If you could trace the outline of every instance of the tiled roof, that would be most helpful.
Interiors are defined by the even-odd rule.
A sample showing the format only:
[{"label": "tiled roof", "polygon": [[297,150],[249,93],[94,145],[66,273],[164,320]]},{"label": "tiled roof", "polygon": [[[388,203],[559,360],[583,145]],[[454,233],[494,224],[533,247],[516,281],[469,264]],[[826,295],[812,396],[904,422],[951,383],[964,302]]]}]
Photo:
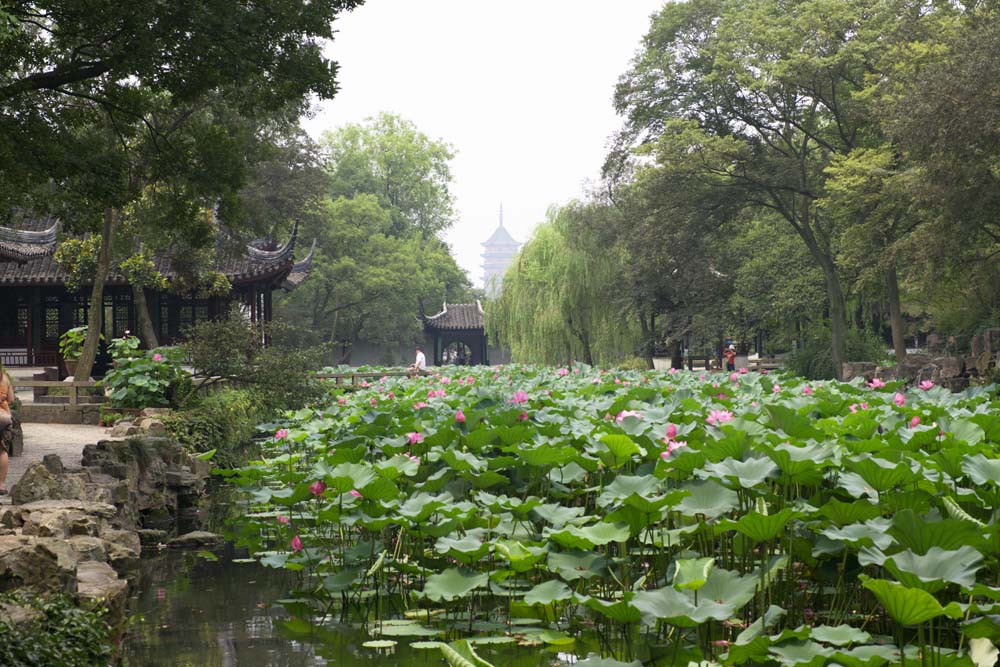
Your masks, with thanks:
[{"label": "tiled roof", "polygon": [[477,301],[470,304],[444,304],[444,309],[436,315],[424,318],[426,328],[434,330],[457,330],[484,329],[483,310],[480,303]]},{"label": "tiled roof", "polygon": [[482,243],[483,246],[502,245],[520,246],[520,243],[513,239],[505,228],[502,223],[501,223],[488,240]]},{"label": "tiled roof", "polygon": [[289,292],[299,286],[309,275],[311,271],[311,266],[316,246],[316,240],[314,239],[311,247],[306,257],[299,261],[294,263],[288,275],[283,282],[281,286],[283,289]]},{"label": "tiled roof", "polygon": [[[214,268],[227,276],[230,281],[235,284],[271,277],[277,277],[292,270],[294,259],[293,255],[298,227],[297,222],[288,242],[274,250],[265,250],[249,245],[244,245],[239,253],[227,252],[221,249]],[[16,286],[39,285],[63,285],[68,275],[55,260],[51,250],[45,254],[22,262],[4,261],[0,257],[0,285]],[[177,275],[170,258],[166,256],[156,256],[153,261],[157,270],[169,280]],[[121,274],[111,273],[106,284],[115,285],[128,284]]]},{"label": "tiled roof", "polygon": [[25,262],[29,260],[51,254],[55,248],[56,235],[58,224],[53,220],[46,220],[46,225],[38,230],[16,229],[0,226],[0,261]]}]

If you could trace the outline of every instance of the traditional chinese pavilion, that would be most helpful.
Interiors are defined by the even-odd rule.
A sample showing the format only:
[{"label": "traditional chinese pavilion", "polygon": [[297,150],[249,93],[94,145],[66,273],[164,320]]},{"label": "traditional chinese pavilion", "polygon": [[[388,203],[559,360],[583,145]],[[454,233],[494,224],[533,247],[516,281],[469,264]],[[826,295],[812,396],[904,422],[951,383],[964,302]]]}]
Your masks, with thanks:
[{"label": "traditional chinese pavilion", "polygon": [[[60,335],[68,329],[87,324],[91,287],[71,291],[66,284],[67,274],[54,259],[57,226],[53,220],[32,220],[15,229],[0,227],[0,362],[10,366],[33,366],[58,365],[58,343]],[[297,264],[293,258],[298,228],[297,223],[289,239],[282,245],[262,243],[241,244],[236,251],[219,249],[214,269],[226,275],[232,287],[230,294],[211,296],[195,291],[145,290],[150,314],[161,344],[173,344],[189,325],[225,314],[236,303],[251,322],[271,321],[273,291],[280,288],[291,290],[305,279],[311,266],[312,251]],[[137,331],[131,287],[122,275],[113,272],[108,278],[104,291],[103,333],[106,338],[121,337],[126,330]],[[171,283],[180,275],[168,256],[156,256],[153,261],[158,271]]]},{"label": "traditional chinese pavilion", "polygon": [[425,331],[433,346],[433,365],[455,364],[462,365],[489,365],[488,351],[484,325],[484,312],[479,301],[469,304],[444,304],[443,310],[435,315],[422,317]]}]

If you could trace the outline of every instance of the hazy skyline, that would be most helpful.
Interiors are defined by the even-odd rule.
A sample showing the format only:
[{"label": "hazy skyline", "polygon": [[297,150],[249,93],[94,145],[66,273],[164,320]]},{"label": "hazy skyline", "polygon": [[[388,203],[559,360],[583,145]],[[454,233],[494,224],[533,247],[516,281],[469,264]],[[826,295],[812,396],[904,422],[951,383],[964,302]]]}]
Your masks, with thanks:
[{"label": "hazy skyline", "polygon": [[327,52],[340,64],[338,96],[318,106],[316,116],[303,124],[316,137],[326,131],[388,110],[414,122],[423,133],[451,144],[457,156],[451,163],[457,222],[445,235],[459,264],[468,271],[474,285],[481,285],[481,245],[496,227],[502,201],[505,226],[518,242],[525,242],[550,205],[563,204],[584,194],[585,183],[597,179],[609,137],[621,124],[611,104],[616,79],[624,72],[649,27],[649,16],[663,7],[663,0],[624,0],[608,10],[608,3],[585,0],[510,0],[499,7],[469,0],[373,0],[337,21],[338,34]]}]

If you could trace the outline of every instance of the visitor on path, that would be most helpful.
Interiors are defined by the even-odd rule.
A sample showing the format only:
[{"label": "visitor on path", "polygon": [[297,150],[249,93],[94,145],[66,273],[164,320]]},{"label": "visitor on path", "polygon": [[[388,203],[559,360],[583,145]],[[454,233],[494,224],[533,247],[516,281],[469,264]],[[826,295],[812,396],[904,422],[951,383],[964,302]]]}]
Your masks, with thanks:
[{"label": "visitor on path", "polygon": [[6,495],[8,491],[5,484],[9,466],[9,459],[8,452],[12,450],[13,438],[13,422],[12,409],[15,397],[12,383],[4,367],[0,363],[0,495]]},{"label": "visitor on path", "polygon": [[731,372],[736,370],[735,365],[736,352],[734,344],[731,344],[724,350],[723,355],[726,361],[726,370]]},{"label": "visitor on path", "polygon": [[426,359],[421,347],[417,346],[416,349],[416,355],[414,363],[409,368],[410,370],[419,373],[426,371]]}]

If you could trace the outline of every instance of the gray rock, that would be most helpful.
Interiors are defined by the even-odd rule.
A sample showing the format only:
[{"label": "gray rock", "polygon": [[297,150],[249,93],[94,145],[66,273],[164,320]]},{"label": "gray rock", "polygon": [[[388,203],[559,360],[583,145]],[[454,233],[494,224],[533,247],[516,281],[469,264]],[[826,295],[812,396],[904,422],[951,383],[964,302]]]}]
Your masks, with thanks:
[{"label": "gray rock", "polygon": [[8,590],[21,587],[27,587],[39,592],[58,592],[73,593],[76,589],[76,570],[77,564],[74,553],[65,541],[49,538],[43,538],[25,535],[0,535],[0,590]]},{"label": "gray rock", "polygon": [[128,591],[128,581],[119,578],[117,573],[112,567],[105,563],[89,561],[80,563],[77,569],[76,578],[76,592],[79,599],[88,606],[94,606],[101,605],[107,607],[111,618],[121,618],[123,613]]},{"label": "gray rock", "polygon": [[67,540],[70,546],[76,554],[78,561],[90,561],[105,562],[109,559],[105,540],[100,538],[86,535],[74,535]]},{"label": "gray rock", "polygon": [[9,625],[15,628],[27,626],[43,619],[43,613],[37,610],[6,603],[0,603],[0,620]]},{"label": "gray rock", "polygon": [[82,474],[68,475],[64,474],[56,475],[42,462],[37,462],[30,465],[18,482],[11,490],[11,499],[14,504],[23,504],[46,499],[82,499],[86,497],[85,483]]},{"label": "gray rock", "polygon": [[65,469],[61,458],[55,454],[48,454],[43,456],[42,463],[51,474],[55,475],[60,475],[64,473]]},{"label": "gray rock", "polygon": [[161,420],[149,417],[145,417],[139,421],[138,426],[142,431],[153,437],[162,437],[168,435],[168,432],[164,424]]},{"label": "gray rock", "polygon": [[140,434],[140,430],[135,424],[130,421],[119,421],[112,429],[109,435],[114,438],[123,438]]},{"label": "gray rock", "polygon": [[221,535],[205,531],[193,531],[169,540],[166,546],[180,548],[195,548],[207,546],[214,546],[222,543],[224,540]]},{"label": "gray rock", "polygon": [[142,528],[137,531],[138,538],[141,544],[147,546],[155,546],[164,543],[168,539],[169,533],[165,530],[146,528]]}]

